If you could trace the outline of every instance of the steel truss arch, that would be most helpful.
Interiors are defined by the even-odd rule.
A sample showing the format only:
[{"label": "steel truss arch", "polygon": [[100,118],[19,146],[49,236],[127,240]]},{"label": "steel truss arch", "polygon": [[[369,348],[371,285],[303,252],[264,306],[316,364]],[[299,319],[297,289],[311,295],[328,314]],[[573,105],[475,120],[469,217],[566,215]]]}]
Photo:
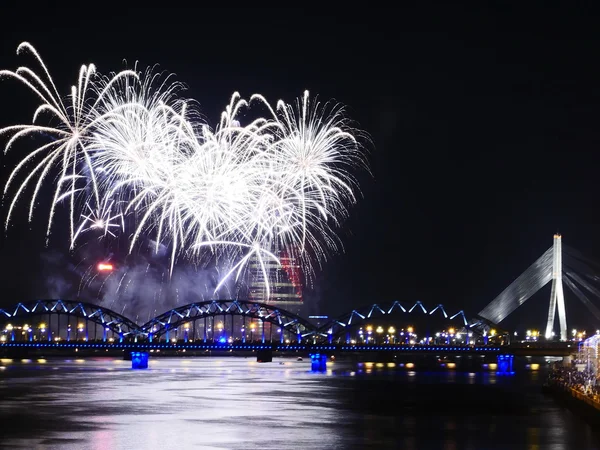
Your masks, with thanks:
[{"label": "steel truss arch", "polygon": [[316,333],[316,327],[298,315],[272,305],[250,301],[228,299],[230,300],[214,300],[192,303],[169,310],[145,323],[141,328],[143,333],[152,337],[160,337],[168,331],[179,327],[189,322],[207,317],[212,317],[226,315],[234,315],[256,319],[271,323],[288,332],[303,338]]},{"label": "steel truss arch", "polygon": [[426,308],[421,301],[417,301],[411,305],[404,305],[397,301],[389,303],[373,304],[352,310],[328,322],[317,330],[317,333],[322,336],[330,336],[335,339],[341,336],[344,331],[373,319],[388,316],[396,312],[401,314],[427,316],[441,316],[447,320],[454,320],[458,318],[464,328],[471,328],[463,310],[461,310],[453,314],[448,314],[444,306],[440,304],[431,309]]},{"label": "steel truss arch", "polygon": [[134,322],[126,317],[107,308],[94,304],[72,300],[50,299],[17,304],[11,308],[5,308],[0,310],[0,322],[6,322],[23,318],[53,314],[62,314],[80,318],[96,323],[117,334],[121,337],[134,337],[140,334],[140,327]]}]

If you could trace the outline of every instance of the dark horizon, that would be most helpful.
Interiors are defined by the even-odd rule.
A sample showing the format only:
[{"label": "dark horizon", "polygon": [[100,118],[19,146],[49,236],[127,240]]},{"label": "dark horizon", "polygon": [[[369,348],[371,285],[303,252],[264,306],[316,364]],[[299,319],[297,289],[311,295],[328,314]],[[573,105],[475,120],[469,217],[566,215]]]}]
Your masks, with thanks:
[{"label": "dark horizon", "polygon": [[[101,72],[117,71],[139,59],[141,67],[157,64],[189,86],[188,96],[197,100],[207,118],[213,124],[235,90],[247,97],[257,92],[274,101],[280,98],[292,103],[306,89],[323,100],[334,99],[347,106],[348,115],[373,141],[367,146],[372,174],[359,173],[363,195],[340,231],[346,252],[330,257],[319,277],[318,288],[308,302],[320,301],[313,311],[333,315],[367,304],[396,300],[446,306],[475,315],[552,245],[553,234],[562,233],[565,244],[600,262],[599,216],[597,207],[600,130],[596,124],[600,110],[600,67],[596,60],[600,47],[592,6],[549,7],[541,3],[469,6],[430,1],[414,7],[374,11],[347,8],[316,13],[308,9],[179,10],[168,17],[153,9],[73,15],[50,8],[11,11],[11,19],[0,31],[0,69],[13,69],[31,60],[14,55],[18,43],[28,40],[37,48],[63,93],[75,82],[79,66],[93,61]],[[41,204],[30,231],[25,207],[18,208],[14,224],[1,239],[0,307],[41,295],[45,210]],[[31,121],[35,98],[15,81],[0,82],[0,127]],[[515,313],[524,326],[543,328],[549,297],[549,286]],[[568,320],[592,328],[593,320],[575,296],[567,294]],[[4,157],[0,178],[3,184],[17,157]],[[68,243],[51,239],[51,248],[68,253]],[[6,217],[6,201],[0,214]],[[18,155],[22,145],[11,151]]]}]

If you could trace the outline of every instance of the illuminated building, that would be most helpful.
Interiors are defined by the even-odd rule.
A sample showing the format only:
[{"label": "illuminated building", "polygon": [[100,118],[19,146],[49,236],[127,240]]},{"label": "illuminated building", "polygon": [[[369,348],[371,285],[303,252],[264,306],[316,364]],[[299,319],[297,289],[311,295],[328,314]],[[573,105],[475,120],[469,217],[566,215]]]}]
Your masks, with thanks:
[{"label": "illuminated building", "polygon": [[303,304],[302,279],[302,273],[300,265],[297,263],[295,258],[286,251],[283,250],[275,252],[281,263],[273,260],[262,260],[262,267],[257,256],[250,260],[248,265],[249,273],[249,299],[258,302],[286,306],[299,306]]}]

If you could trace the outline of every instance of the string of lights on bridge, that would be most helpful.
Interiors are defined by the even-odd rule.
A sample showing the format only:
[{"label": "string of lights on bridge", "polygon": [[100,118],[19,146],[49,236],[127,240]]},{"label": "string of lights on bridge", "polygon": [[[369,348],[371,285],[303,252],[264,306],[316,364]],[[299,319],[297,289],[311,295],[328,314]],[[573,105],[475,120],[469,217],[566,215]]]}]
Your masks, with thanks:
[{"label": "string of lights on bridge", "polygon": [[[419,301],[409,308],[396,301],[389,304],[376,304],[357,309],[331,320],[325,316],[318,316],[320,320],[328,320],[322,325],[312,322],[276,306],[241,300],[217,300],[190,304],[169,310],[142,325],[137,324],[128,318],[101,306],[83,302],[63,300],[41,300],[30,303],[19,303],[12,308],[0,309],[0,345],[23,340],[31,342],[72,341],[113,343],[136,342],[165,342],[173,344],[198,342],[233,345],[237,344],[277,342],[281,345],[299,344],[309,341],[314,345],[323,342],[339,345],[343,344],[356,346],[367,345],[474,345],[503,344],[510,343],[507,334],[497,333],[495,329],[482,329],[479,322],[467,320],[463,310],[450,316],[441,304],[429,310]],[[419,337],[412,326],[377,325],[377,321],[394,316],[394,321],[405,314],[409,317],[430,317],[434,315],[448,322],[448,326],[441,330]],[[526,340],[536,340],[540,333],[534,330],[528,333]],[[584,332],[576,331],[573,338],[580,340],[585,336]],[[41,318],[45,320],[36,326],[32,325],[34,318]],[[214,320],[222,315],[222,322]],[[77,323],[72,324],[72,317]]]}]

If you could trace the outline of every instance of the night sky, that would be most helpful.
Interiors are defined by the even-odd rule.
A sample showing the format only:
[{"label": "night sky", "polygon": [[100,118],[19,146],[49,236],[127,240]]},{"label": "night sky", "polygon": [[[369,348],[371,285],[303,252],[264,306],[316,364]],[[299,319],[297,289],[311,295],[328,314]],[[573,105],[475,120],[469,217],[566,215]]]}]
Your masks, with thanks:
[{"label": "night sky", "polygon": [[[372,137],[368,148],[372,175],[359,174],[364,195],[341,231],[346,252],[331,257],[319,278],[312,311],[333,314],[376,301],[422,301],[427,305],[443,303],[451,310],[465,309],[470,315],[478,312],[552,244],[553,233],[560,232],[565,243],[600,261],[598,218],[600,126],[600,41],[595,12],[587,8],[558,9],[531,2],[491,6],[419,2],[419,7],[397,6],[390,10],[351,9],[352,2],[337,10],[289,8],[262,10],[258,8],[218,10],[209,8],[193,10],[114,9],[66,12],[60,8],[13,10],[3,4],[3,23],[0,29],[0,69],[14,69],[26,61],[15,55],[17,45],[26,39],[39,50],[63,93],[75,81],[80,64],[94,62],[102,73],[119,69],[139,59],[141,66],[157,63],[189,86],[188,96],[197,99],[212,124],[235,90],[246,97],[258,91],[272,101],[281,98],[291,102],[307,88],[322,99],[333,98],[347,106],[349,116]],[[44,213],[36,217],[40,225],[27,226],[25,207],[1,243],[0,306],[40,296]],[[0,126],[29,121],[35,107],[31,94],[16,82],[3,81],[0,85]],[[524,326],[544,326],[549,288],[516,313]],[[568,312],[583,325],[593,326],[576,299],[567,294]],[[15,159],[4,159],[1,176],[4,181]],[[55,247],[68,250],[67,242],[52,242]]]}]

